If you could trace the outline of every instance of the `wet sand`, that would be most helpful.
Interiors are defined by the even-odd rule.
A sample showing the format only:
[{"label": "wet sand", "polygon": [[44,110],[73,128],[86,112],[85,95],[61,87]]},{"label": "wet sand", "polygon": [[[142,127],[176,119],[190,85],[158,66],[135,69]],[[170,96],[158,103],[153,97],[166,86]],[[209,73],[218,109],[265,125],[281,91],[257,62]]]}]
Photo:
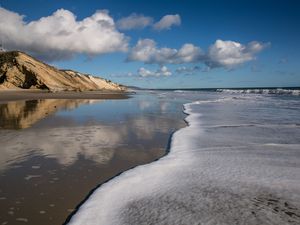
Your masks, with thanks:
[{"label": "wet sand", "polygon": [[132,94],[133,93],[128,92],[124,92],[102,91],[86,91],[82,92],[68,91],[54,92],[50,92],[46,90],[33,90],[27,89],[29,90],[0,90],[0,103],[4,103],[9,101],[26,100],[50,99],[124,99],[129,98],[130,94]]},{"label": "wet sand", "polygon": [[[149,163],[161,157],[165,154],[172,133],[185,125],[180,107],[172,108],[169,102],[155,97],[134,96],[134,98],[109,100],[46,99],[0,103],[0,138],[1,142],[0,153],[0,224],[19,224],[44,225],[56,225],[63,224],[68,217],[93,188],[120,173],[138,165]],[[39,93],[47,97],[47,93]],[[32,91],[31,97],[36,93]]]},{"label": "wet sand", "polygon": [[83,156],[79,156],[75,163],[70,166],[66,167],[61,166],[56,160],[41,156],[32,156],[24,162],[13,165],[13,168],[1,175],[1,204],[0,208],[2,225],[5,221],[9,224],[22,224],[21,217],[32,225],[40,225],[41,223],[45,225],[57,225],[62,224],[73,211],[76,206],[84,199],[90,191],[100,184],[120,173],[132,167],[139,165],[149,163],[165,154],[165,150],[164,146],[168,143],[162,142],[155,148],[151,149],[147,152],[137,149],[133,151],[124,149],[117,152],[107,165],[98,164],[88,159]]}]

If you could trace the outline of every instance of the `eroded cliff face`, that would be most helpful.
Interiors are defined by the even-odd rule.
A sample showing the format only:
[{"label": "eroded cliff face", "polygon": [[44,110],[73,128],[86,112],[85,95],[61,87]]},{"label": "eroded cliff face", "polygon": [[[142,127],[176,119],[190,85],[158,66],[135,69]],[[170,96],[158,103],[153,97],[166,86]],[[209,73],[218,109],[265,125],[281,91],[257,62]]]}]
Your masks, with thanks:
[{"label": "eroded cliff face", "polygon": [[125,91],[126,87],[101,78],[85,74],[70,70],[59,70],[52,66],[46,64],[22,52],[12,51],[14,52],[0,52],[0,89],[41,89],[53,91],[77,91],[100,90]]}]

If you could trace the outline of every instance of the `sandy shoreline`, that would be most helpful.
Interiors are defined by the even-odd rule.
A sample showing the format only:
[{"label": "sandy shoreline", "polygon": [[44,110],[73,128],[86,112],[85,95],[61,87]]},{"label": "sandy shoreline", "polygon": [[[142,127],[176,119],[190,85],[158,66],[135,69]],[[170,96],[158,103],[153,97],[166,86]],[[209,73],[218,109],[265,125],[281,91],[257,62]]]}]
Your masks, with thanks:
[{"label": "sandy shoreline", "polygon": [[49,99],[125,99],[129,98],[132,93],[133,92],[129,92],[99,91],[90,91],[78,92],[70,91],[52,92],[40,90],[0,90],[0,103],[4,103],[9,101],[26,100]]}]

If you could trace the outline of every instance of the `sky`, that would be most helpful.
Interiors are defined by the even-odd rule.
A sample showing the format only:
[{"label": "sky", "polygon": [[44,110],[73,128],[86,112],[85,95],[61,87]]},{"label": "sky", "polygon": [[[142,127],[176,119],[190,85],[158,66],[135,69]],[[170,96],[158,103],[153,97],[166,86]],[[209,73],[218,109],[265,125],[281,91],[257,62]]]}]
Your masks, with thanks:
[{"label": "sky", "polygon": [[300,2],[296,0],[241,0],[237,1],[229,0],[204,0],[200,1],[184,0],[153,0],[149,1],[135,0],[87,0],[83,1],[75,0],[29,0],[25,1],[15,0],[0,0],[0,40],[5,50],[20,50],[61,69],[70,69],[98,76],[127,85],[148,88],[215,88],[238,87],[293,87],[300,86]]}]

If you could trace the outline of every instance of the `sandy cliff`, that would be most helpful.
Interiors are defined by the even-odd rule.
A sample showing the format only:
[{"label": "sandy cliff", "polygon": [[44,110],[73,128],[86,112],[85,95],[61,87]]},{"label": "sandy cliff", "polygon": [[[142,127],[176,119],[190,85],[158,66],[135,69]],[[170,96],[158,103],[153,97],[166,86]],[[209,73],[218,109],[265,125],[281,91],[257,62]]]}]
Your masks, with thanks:
[{"label": "sandy cliff", "polygon": [[52,66],[46,64],[24,53],[16,51],[11,52],[0,52],[0,89],[41,89],[53,91],[76,91],[99,90],[124,91],[127,89],[123,86],[112,82],[108,80],[70,70],[59,70]]}]

